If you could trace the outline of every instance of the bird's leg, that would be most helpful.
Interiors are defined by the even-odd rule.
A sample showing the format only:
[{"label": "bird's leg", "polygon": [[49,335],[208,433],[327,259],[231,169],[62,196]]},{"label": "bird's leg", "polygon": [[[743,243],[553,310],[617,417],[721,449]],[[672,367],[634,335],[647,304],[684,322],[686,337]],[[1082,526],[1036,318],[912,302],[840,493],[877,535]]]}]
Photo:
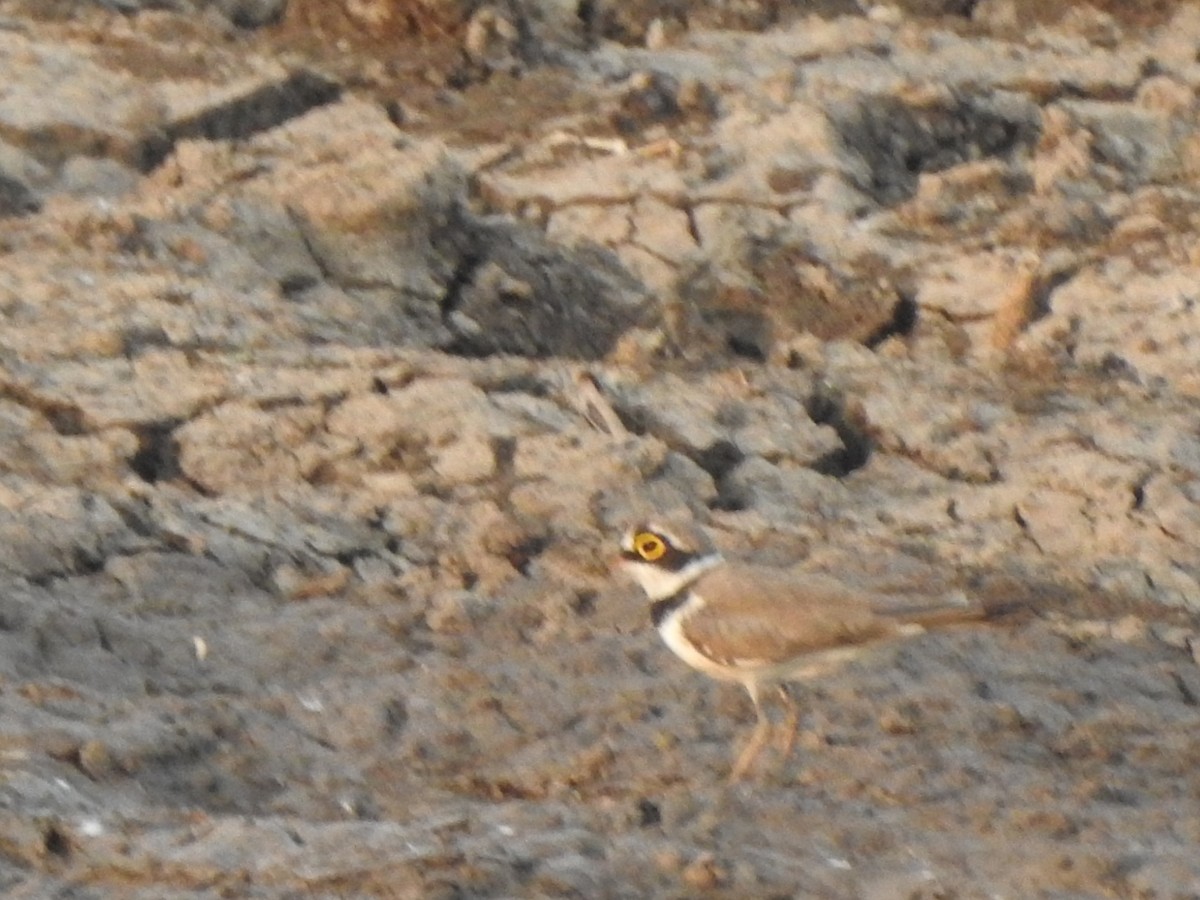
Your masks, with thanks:
[{"label": "bird's leg", "polygon": [[758,685],[754,682],[747,682],[746,687],[754,706],[757,718],[757,723],[749,741],[739,754],[734,764],[729,778],[730,782],[735,782],[740,780],[752,765],[770,736],[772,724],[760,701]]},{"label": "bird's leg", "polygon": [[800,715],[799,709],[786,684],[782,683],[778,685],[779,695],[786,711],[785,717],[779,727],[781,763],[787,761],[791,754],[796,741]]}]

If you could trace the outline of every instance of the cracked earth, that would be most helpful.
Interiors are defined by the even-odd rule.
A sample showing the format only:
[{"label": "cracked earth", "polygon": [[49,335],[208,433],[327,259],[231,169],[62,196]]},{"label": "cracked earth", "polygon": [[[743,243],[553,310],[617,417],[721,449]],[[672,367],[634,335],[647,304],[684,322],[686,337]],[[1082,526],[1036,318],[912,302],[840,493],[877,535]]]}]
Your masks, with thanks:
[{"label": "cracked earth", "polygon": [[[0,887],[11,897],[478,897],[1199,898],[1200,674],[1193,651],[1200,597],[1200,186],[1200,10],[1188,3],[634,3],[195,0],[161,3],[0,0]],[[732,749],[754,719],[744,693],[687,670],[658,640],[639,592],[607,569],[622,527],[649,510],[695,517],[730,556],[830,573],[862,588],[923,593],[955,588],[1023,603],[1028,613],[1006,624],[929,635],[805,687],[797,753],[742,785],[725,785]]]}]

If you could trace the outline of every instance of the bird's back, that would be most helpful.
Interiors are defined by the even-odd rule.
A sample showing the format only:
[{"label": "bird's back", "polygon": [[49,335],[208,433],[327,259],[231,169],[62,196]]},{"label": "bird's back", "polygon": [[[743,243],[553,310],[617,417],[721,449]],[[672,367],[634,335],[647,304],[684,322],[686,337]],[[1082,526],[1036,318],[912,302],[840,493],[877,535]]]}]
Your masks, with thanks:
[{"label": "bird's back", "polygon": [[776,661],[913,634],[929,627],[982,618],[984,611],[960,599],[932,602],[881,596],[849,586],[825,575],[754,567],[730,563],[703,575],[693,588],[704,601],[682,624],[691,639],[725,661]]}]

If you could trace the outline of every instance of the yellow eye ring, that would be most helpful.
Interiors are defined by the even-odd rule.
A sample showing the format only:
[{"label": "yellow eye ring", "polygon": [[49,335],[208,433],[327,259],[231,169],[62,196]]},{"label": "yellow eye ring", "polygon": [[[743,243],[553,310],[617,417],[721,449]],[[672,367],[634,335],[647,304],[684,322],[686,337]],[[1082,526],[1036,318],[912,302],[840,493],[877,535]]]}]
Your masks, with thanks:
[{"label": "yellow eye ring", "polygon": [[640,532],[633,538],[634,549],[642,559],[652,562],[658,560],[666,553],[667,547],[666,541],[662,537],[651,532]]}]

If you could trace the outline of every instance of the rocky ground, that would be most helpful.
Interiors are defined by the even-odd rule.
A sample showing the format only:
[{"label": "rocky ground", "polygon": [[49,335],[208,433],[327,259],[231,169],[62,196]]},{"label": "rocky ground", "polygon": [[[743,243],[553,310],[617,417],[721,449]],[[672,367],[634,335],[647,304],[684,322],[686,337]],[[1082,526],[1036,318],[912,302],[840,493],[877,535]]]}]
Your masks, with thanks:
[{"label": "rocky ground", "polygon": [[[1200,898],[1200,673],[1191,649],[1200,597],[1200,7],[1186,2],[800,2],[285,0],[0,0],[0,887],[10,897],[475,897]],[[925,637],[807,688],[799,752],[733,788],[723,780],[753,717],[744,693],[693,674],[657,640],[638,592],[607,570],[620,528],[648,509],[695,516],[733,556],[832,572],[858,585],[923,593],[952,586],[1029,603],[1032,613],[1009,623]]]}]

